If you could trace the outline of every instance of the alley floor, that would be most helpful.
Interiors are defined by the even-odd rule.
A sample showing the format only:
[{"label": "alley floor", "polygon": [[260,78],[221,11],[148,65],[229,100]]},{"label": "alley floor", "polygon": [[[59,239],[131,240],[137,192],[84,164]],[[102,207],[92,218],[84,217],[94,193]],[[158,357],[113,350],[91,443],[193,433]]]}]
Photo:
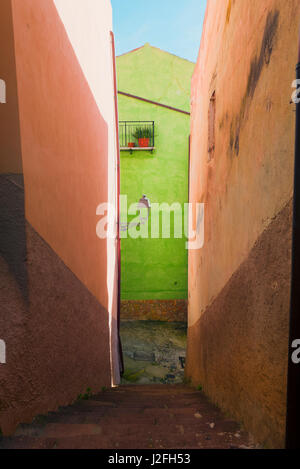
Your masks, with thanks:
[{"label": "alley floor", "polygon": [[125,371],[122,384],[179,384],[183,382],[186,351],[187,329],[186,323],[176,322],[144,321],[121,321],[121,336],[124,360]]},{"label": "alley floor", "polygon": [[199,391],[185,385],[150,385],[140,386],[130,385],[106,390],[85,400],[81,399],[71,406],[62,408],[58,411],[35,419],[31,425],[20,425],[14,437],[0,438],[0,449],[62,449],[66,448],[71,449],[253,449],[255,446],[250,436],[240,428],[238,424],[226,417]]}]

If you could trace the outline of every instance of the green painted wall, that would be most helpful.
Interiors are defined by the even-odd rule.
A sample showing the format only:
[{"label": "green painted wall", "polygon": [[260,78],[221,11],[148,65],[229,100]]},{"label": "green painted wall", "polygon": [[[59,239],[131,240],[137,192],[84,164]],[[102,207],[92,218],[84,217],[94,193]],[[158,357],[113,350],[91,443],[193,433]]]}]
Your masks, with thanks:
[{"label": "green painted wall", "polygon": [[[132,153],[125,151],[121,151],[121,194],[127,194],[129,205],[138,201],[142,195],[146,194],[152,204],[165,202],[171,205],[175,202],[183,204],[188,202],[188,154],[190,126],[189,116],[130,98],[119,95],[119,120],[155,121],[155,150],[152,154],[146,151],[137,151]],[[162,239],[160,230],[160,239],[133,239],[129,237],[121,241],[122,261],[121,296],[123,300],[187,299],[187,252],[185,248],[186,238],[174,239],[171,222],[171,239]],[[142,48],[117,58],[118,86],[119,90],[189,111],[191,77],[194,69],[194,64],[147,45]],[[151,215],[149,221],[149,235],[151,231]]]},{"label": "green painted wall", "polygon": [[196,64],[146,44],[145,46],[132,52],[117,57],[118,90],[132,94],[175,107],[190,112],[191,79]]}]

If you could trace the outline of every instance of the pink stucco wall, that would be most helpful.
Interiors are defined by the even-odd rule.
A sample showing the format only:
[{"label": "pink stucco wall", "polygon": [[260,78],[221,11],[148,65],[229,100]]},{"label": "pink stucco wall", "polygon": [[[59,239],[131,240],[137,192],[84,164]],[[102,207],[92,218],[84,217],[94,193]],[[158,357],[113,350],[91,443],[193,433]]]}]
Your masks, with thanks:
[{"label": "pink stucco wall", "polygon": [[[115,162],[117,158],[114,95],[113,53],[111,40],[112,14],[109,0],[98,2],[94,0],[65,2],[48,0],[11,0],[12,20],[10,26],[14,39],[15,71],[18,96],[18,120],[20,124],[21,146],[25,191],[25,214],[22,232],[26,233],[24,244],[27,287],[27,295],[22,294],[6,260],[2,260],[1,278],[5,286],[4,293],[5,314],[0,317],[1,338],[7,342],[7,365],[1,366],[0,425],[4,433],[11,433],[20,421],[30,421],[33,416],[72,402],[89,387],[95,392],[117,380],[118,374],[117,356],[114,338],[116,315],[116,241],[100,240],[95,233],[99,217],[95,214],[99,204],[110,201],[116,204],[116,181]],[[13,203],[15,186],[10,185],[12,213],[16,209]],[[16,136],[16,126],[10,131]],[[20,197],[24,194],[19,186]]]}]

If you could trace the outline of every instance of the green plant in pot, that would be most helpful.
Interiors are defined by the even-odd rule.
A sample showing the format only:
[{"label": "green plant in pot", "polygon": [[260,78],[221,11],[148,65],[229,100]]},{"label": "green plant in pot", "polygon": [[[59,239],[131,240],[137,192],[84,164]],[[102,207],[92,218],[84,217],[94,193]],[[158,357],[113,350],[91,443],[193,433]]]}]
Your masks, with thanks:
[{"label": "green plant in pot", "polygon": [[137,140],[140,147],[149,147],[150,140],[151,136],[152,133],[150,128],[148,127],[136,127],[134,134],[133,132],[133,137]]}]

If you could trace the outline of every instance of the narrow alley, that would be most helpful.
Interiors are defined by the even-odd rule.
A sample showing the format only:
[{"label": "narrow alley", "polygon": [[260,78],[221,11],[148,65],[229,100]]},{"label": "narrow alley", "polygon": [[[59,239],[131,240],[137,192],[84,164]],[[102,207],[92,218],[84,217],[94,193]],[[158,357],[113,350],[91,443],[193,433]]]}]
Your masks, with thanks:
[{"label": "narrow alley", "polygon": [[100,449],[206,449],[252,449],[256,448],[251,437],[246,432],[242,431],[239,425],[222,414],[217,408],[213,406],[201,392],[184,385],[146,385],[142,386],[125,386],[105,391],[88,399],[82,399],[71,406],[60,408],[59,412],[51,412],[47,416],[37,417],[31,425],[20,425],[14,436],[0,440],[0,449]]},{"label": "narrow alley", "polygon": [[300,104],[300,0],[152,0],[151,4],[142,0],[0,0],[0,336],[0,449],[106,449],[114,451],[148,449],[148,454],[187,449],[292,449],[300,447]]}]

